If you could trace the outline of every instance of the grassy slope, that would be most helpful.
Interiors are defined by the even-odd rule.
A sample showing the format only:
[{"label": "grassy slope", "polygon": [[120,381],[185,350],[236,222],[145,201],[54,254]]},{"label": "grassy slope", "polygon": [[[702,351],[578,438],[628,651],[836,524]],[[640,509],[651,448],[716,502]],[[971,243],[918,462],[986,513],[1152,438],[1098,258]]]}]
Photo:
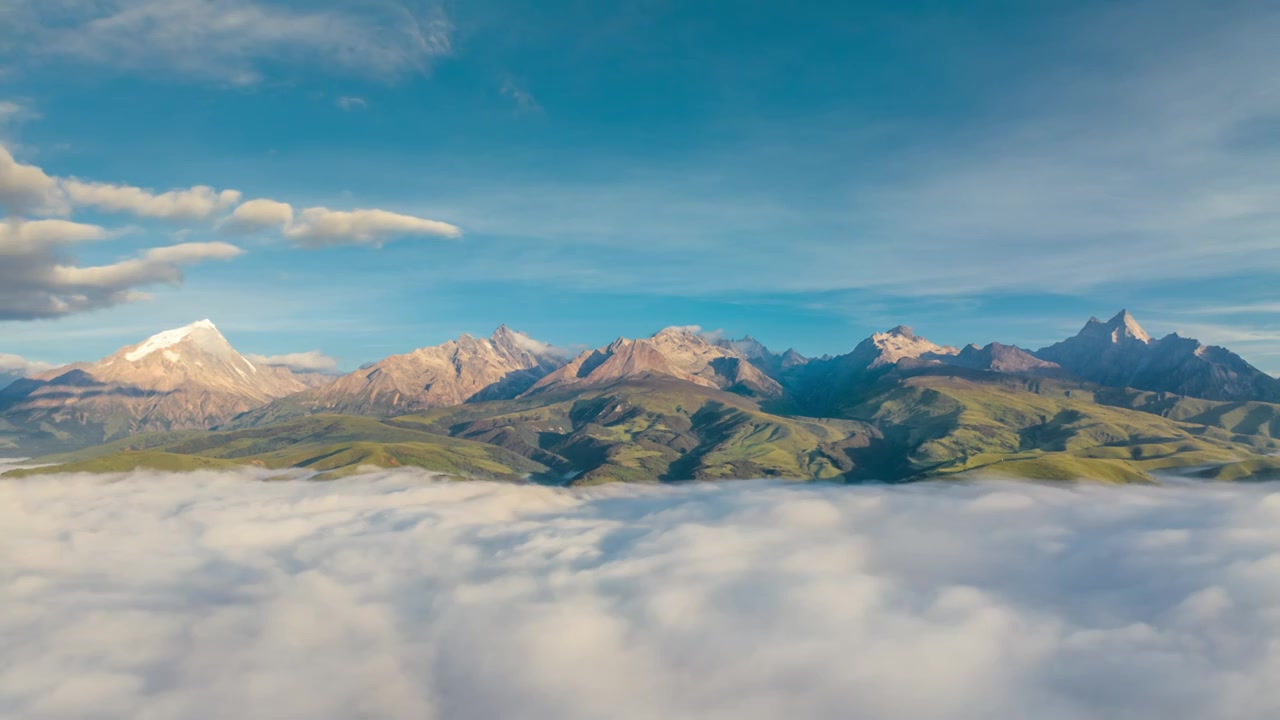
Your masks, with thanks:
[{"label": "grassy slope", "polygon": [[38,459],[53,466],[39,469],[42,473],[65,471],[112,472],[142,467],[180,471],[234,467],[247,464],[274,469],[303,468],[321,472],[325,478],[348,474],[363,466],[394,467],[417,467],[453,475],[512,479],[546,471],[546,467],[498,447],[429,433],[418,429],[399,427],[371,418],[344,416],[314,416],[262,428],[224,432],[187,432],[144,435],[73,453]]},{"label": "grassy slope", "polygon": [[1042,479],[1082,478],[1110,482],[1148,481],[1150,472],[1178,470],[1250,459],[1274,444],[1268,439],[1096,403],[1092,392],[1079,386],[1051,381],[1006,379],[990,381],[938,375],[924,375],[905,379],[883,393],[846,410],[846,415],[874,423],[903,450],[910,469],[922,477],[980,470],[1015,476]]},{"label": "grassy slope", "polygon": [[1239,436],[1272,438],[1280,441],[1280,404],[1257,402],[1223,402],[1182,397],[1168,394],[1128,390],[1114,390],[1098,392],[1098,401],[1105,404],[1154,414],[1178,421],[1221,428]]},{"label": "grassy slope", "polygon": [[614,481],[661,481],[763,477],[798,479],[837,479],[859,470],[852,451],[872,440],[875,432],[862,424],[838,420],[809,420],[780,417],[761,412],[750,399],[673,380],[650,379],[583,391],[545,394],[514,401],[448,408],[396,419],[396,423],[417,425],[454,436],[495,444],[568,473],[576,471],[575,485]]}]

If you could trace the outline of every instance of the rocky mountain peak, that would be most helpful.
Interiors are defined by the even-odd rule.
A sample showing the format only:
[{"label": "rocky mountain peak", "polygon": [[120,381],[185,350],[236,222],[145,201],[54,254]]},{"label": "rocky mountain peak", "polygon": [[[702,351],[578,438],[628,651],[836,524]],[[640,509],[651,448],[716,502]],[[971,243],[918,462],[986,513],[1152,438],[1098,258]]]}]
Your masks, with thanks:
[{"label": "rocky mountain peak", "polygon": [[564,354],[548,343],[537,340],[522,332],[513,330],[503,323],[492,334],[489,339],[490,343],[497,348],[516,354],[526,353],[536,357],[559,357]]},{"label": "rocky mountain peak", "polygon": [[748,394],[779,395],[782,391],[781,387],[734,348],[712,343],[695,327],[676,326],[666,328],[645,339],[619,339],[605,347],[583,353],[558,370],[539,381],[529,392],[580,385],[600,385],[627,379],[639,379],[648,376],[665,376],[708,387],[732,390]]},{"label": "rocky mountain peak", "polygon": [[211,321],[205,320],[155,334],[138,344],[127,346],[95,363],[78,363],[39,374],[6,392],[4,413],[29,425],[57,427],[70,436],[81,436],[101,441],[123,434],[180,429],[208,428],[278,398],[305,390],[309,387],[286,368],[266,365],[259,367],[237,352]]},{"label": "rocky mountain peak", "polygon": [[438,345],[420,348],[371,363],[326,385],[276,401],[236,422],[247,424],[266,418],[278,419],[323,412],[377,416],[390,416],[484,400],[510,399],[517,396],[552,371],[564,365],[562,353],[549,344],[535,339],[504,324],[495,329],[488,338],[479,338],[466,334]]},{"label": "rocky mountain peak", "polygon": [[210,320],[204,319],[182,327],[157,333],[138,344],[125,349],[123,353],[124,360],[133,363],[137,363],[157,353],[162,353],[172,361],[177,361],[180,348],[192,349],[201,353],[227,357],[235,354],[235,350]]},{"label": "rocky mountain peak", "polygon": [[1203,345],[1193,339],[1173,334],[1154,342],[1128,311],[1122,311],[1105,323],[1094,318],[1075,336],[1034,353],[1042,359],[1056,363],[1076,376],[1102,385],[1171,393],[1214,400],[1247,400],[1280,401],[1280,383],[1226,349]]},{"label": "rocky mountain peak", "polygon": [[1091,317],[1079,334],[1082,337],[1090,337],[1105,338],[1112,343],[1118,343],[1132,341],[1144,343],[1150,343],[1152,338],[1127,310],[1122,310],[1105,323],[1095,317]]},{"label": "rocky mountain peak", "polygon": [[776,355],[759,341],[748,334],[739,339],[722,339],[717,342],[718,346],[738,353],[752,360],[771,359]]},{"label": "rocky mountain peak", "polygon": [[851,355],[857,359],[859,365],[871,369],[894,364],[905,358],[918,358],[928,355],[955,355],[958,351],[955,347],[940,346],[914,334],[910,327],[899,325],[887,331],[874,334],[858,345]]}]

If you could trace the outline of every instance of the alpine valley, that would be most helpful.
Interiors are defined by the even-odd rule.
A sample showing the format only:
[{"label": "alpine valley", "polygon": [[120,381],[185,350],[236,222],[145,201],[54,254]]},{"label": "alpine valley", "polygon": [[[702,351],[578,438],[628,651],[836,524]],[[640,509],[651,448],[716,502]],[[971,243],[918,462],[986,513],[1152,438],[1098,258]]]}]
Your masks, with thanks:
[{"label": "alpine valley", "polygon": [[354,473],[365,467],[418,467],[457,476],[576,484],[777,478],[801,480],[898,482],[982,474],[1032,479],[1145,483],[1164,472],[1218,480],[1280,479],[1280,382],[1228,350],[1174,335],[1153,340],[1127,311],[1105,321],[1092,318],[1076,336],[1037,351],[994,343],[956,348],[937,345],[901,326],[863,340],[845,355],[810,359],[791,350],[775,353],[750,337],[729,341],[688,328],[669,327],[648,338],[620,339],[574,357],[502,325],[488,338],[468,337],[386,358],[341,377],[319,376],[253,362],[236,351],[209,320],[161,333],[94,363],[78,363],[10,381],[0,391],[0,455],[38,456],[39,467],[9,473],[112,472],[140,468],[180,471],[253,465],[277,470],[303,469],[322,479]]}]

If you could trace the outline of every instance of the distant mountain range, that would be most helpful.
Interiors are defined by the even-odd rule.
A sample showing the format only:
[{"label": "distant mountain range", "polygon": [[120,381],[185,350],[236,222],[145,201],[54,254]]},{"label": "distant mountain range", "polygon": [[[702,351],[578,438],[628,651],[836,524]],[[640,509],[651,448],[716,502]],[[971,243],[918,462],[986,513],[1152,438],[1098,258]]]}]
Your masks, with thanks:
[{"label": "distant mountain range", "polygon": [[619,340],[572,357],[503,325],[487,338],[468,337],[390,357],[333,380],[256,365],[237,353],[208,320],[160,334],[94,363],[80,363],[19,380],[0,390],[0,450],[72,453],[52,458],[61,468],[107,470],[138,466],[189,469],[251,463],[272,467],[307,467],[333,476],[363,465],[414,465],[456,474],[575,482],[666,481],[769,476],[802,479],[902,481],[981,470],[1030,478],[1148,481],[1154,472],[1188,468],[1220,478],[1256,478],[1279,474],[1280,383],[1233,353],[1173,335],[1154,341],[1126,311],[1105,322],[1092,318],[1076,336],[1037,351],[995,344],[941,347],[900,326],[861,341],[846,355],[810,359],[790,350],[777,354],[751,338],[714,339],[691,328],[667,328],[648,338]]}]

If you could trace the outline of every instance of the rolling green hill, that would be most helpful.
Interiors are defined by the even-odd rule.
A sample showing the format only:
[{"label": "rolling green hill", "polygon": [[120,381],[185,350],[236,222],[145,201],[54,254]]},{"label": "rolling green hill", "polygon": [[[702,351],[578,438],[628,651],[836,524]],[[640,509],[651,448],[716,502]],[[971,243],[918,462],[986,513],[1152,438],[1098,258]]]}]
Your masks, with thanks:
[{"label": "rolling green hill", "polygon": [[174,471],[232,468],[247,465],[280,470],[294,468],[315,471],[322,480],[351,474],[365,467],[416,467],[455,476],[500,479],[540,478],[549,468],[495,446],[392,425],[385,421],[355,416],[311,416],[267,427],[224,432],[193,431],[142,435],[68,454],[48,456],[37,461],[51,465],[33,469],[12,471],[7,475],[16,476],[62,472],[116,472],[141,468]]}]

